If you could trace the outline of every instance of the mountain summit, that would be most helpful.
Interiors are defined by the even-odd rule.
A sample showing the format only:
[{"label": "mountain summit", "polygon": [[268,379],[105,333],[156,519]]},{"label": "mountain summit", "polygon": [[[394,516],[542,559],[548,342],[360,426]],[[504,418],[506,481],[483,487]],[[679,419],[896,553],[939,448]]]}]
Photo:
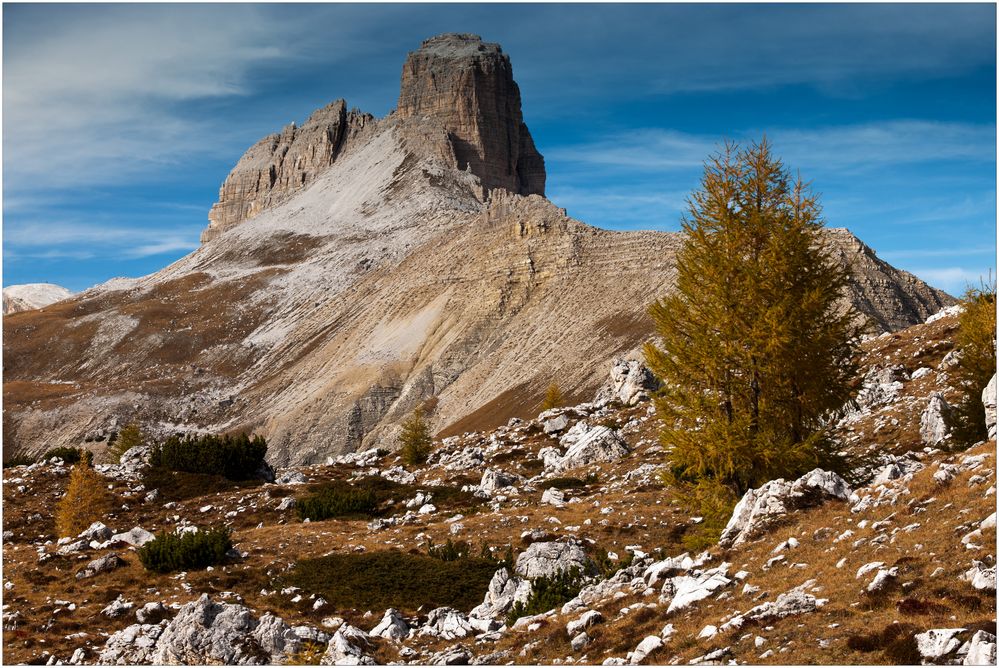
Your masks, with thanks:
[{"label": "mountain summit", "polygon": [[[499,47],[469,35],[445,35],[425,41],[405,62],[398,110],[380,120],[337,101],[250,147],[223,183],[200,249],[156,273],[137,279],[115,279],[50,307],[4,317],[4,452],[38,452],[54,446],[87,443],[99,454],[116,428],[136,420],[152,433],[252,431],[267,437],[276,464],[320,462],[333,455],[369,447],[395,448],[397,424],[417,406],[425,406],[437,433],[461,433],[536,414],[545,386],[557,380],[570,401],[589,398],[604,381],[612,358],[634,355],[653,331],[645,312],[649,302],[673,289],[675,254],[682,240],[676,232],[611,232],[586,225],[544,198],[545,165],[524,123],[509,58]],[[954,300],[886,263],[846,230],[828,230],[825,239],[854,275],[847,294],[876,332],[897,330],[922,321]]]}]

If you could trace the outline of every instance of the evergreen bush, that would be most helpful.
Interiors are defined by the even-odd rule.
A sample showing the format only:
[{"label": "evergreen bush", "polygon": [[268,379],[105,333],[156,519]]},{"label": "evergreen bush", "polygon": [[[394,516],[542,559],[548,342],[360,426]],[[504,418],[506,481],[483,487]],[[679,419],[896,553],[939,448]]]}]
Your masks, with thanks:
[{"label": "evergreen bush", "polygon": [[81,461],[81,451],[79,448],[65,447],[58,447],[47,450],[43,455],[41,459],[47,461],[53,458],[59,458],[66,464],[75,464]]},{"label": "evergreen bush", "polygon": [[258,436],[249,437],[245,432],[238,435],[198,435],[172,436],[153,449],[150,461],[152,467],[160,466],[169,470],[203,474],[220,475],[231,480],[245,480],[255,477],[264,463],[267,447],[265,439]]},{"label": "evergreen bush", "polygon": [[584,583],[583,575],[578,567],[562,571],[551,577],[543,576],[532,580],[532,592],[527,602],[516,602],[507,615],[506,622],[508,626],[512,626],[520,617],[536,615],[560,607],[565,603],[577,596]]},{"label": "evergreen bush", "polygon": [[225,526],[179,534],[168,532],[159,533],[156,538],[139,549],[138,556],[145,569],[161,573],[201,569],[221,563],[225,560],[227,552],[232,548],[231,531]]}]

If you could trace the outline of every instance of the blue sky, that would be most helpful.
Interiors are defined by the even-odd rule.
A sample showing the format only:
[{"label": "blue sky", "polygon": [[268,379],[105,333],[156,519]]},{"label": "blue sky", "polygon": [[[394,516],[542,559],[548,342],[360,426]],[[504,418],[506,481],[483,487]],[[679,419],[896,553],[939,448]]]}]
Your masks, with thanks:
[{"label": "blue sky", "polygon": [[3,284],[47,281],[78,290],[115,276],[136,276],[154,271],[194,249],[223,178],[248,145],[336,98],[381,117],[395,106],[402,61],[426,37],[448,31],[474,32],[504,45],[522,92],[525,119],[547,163],[549,197],[584,222],[612,229],[678,229],[686,195],[697,185],[703,160],[723,139],[747,140],[767,133],[779,155],[822,193],[827,225],[850,228],[885,259],[954,294],[996,266],[996,14],[995,5],[179,5],[3,5]]}]

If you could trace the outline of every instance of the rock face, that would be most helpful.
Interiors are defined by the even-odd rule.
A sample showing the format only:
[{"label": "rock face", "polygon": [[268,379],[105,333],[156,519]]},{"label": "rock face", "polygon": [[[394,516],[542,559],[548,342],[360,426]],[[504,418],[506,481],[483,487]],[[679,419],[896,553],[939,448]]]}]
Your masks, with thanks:
[{"label": "rock face", "polygon": [[847,500],[851,493],[849,486],[838,474],[816,469],[793,482],[778,479],[768,482],[759,488],[748,491],[735,507],[731,518],[722,533],[718,544],[723,547],[731,547],[739,545],[757,536],[775,522],[794,510],[819,503],[826,499]]},{"label": "rock face", "polygon": [[34,283],[8,286],[2,289],[2,311],[3,315],[24,311],[38,309],[71,297],[73,293],[59,285],[47,283]]},{"label": "rock face", "polygon": [[543,157],[537,150],[522,117],[520,91],[513,78],[510,60],[498,44],[483,42],[480,36],[467,34],[444,34],[424,41],[419,49],[411,53],[403,67],[401,90],[396,114],[402,119],[417,117],[431,118],[441,124],[448,133],[459,169],[468,169],[480,178],[485,189],[501,188],[516,194],[544,194],[546,177]]},{"label": "rock face", "polygon": [[947,440],[950,435],[950,424],[952,409],[940,393],[936,392],[931,395],[927,407],[921,415],[920,426],[920,435],[924,444],[931,446],[937,446]]},{"label": "rock face", "polygon": [[218,202],[213,205],[208,216],[210,223],[201,236],[202,243],[210,241],[226,230],[289,198],[294,193],[310,184],[320,172],[332,165],[346,145],[375,120],[372,116],[356,110],[347,110],[346,102],[342,98],[314,112],[300,128],[292,122],[279,133],[270,135],[259,141],[245,153],[227,177],[220,189]]}]

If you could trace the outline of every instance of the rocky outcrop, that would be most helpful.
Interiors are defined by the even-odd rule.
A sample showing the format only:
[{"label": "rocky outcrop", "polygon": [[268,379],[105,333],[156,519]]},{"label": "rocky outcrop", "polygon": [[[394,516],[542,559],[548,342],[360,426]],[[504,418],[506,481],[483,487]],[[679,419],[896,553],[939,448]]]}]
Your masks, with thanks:
[{"label": "rocky outcrop", "polygon": [[920,423],[920,435],[923,443],[929,446],[937,446],[949,439],[951,429],[950,425],[952,418],[953,410],[941,393],[936,392],[931,395],[927,406],[921,416]]},{"label": "rocky outcrop", "polygon": [[526,603],[530,596],[532,589],[531,581],[510,574],[506,568],[500,568],[494,575],[490,582],[482,604],[472,610],[470,616],[482,619],[494,619],[506,614],[517,602]]},{"label": "rocky outcrop", "polygon": [[626,405],[634,405],[640,401],[649,399],[651,395],[659,386],[659,382],[650,370],[638,360],[629,360],[617,358],[613,360],[608,382],[597,394],[595,401],[619,401]]},{"label": "rocky outcrop", "polygon": [[424,41],[419,49],[410,53],[403,67],[401,87],[396,116],[401,119],[416,117],[429,118],[439,123],[448,133],[459,169],[467,169],[480,178],[486,191],[501,188],[516,194],[544,194],[546,176],[543,158],[536,148],[522,116],[520,90],[513,78],[511,61],[498,44],[485,42],[477,35],[451,33],[434,37]]},{"label": "rocky outcrop", "polygon": [[616,431],[606,426],[599,425],[592,428],[581,420],[560,439],[560,444],[568,446],[564,454],[560,454],[552,448],[544,449],[540,454],[543,458],[546,469],[552,472],[560,472],[595,463],[616,461],[627,455],[629,451],[627,444]]},{"label": "rocky outcrop", "polygon": [[769,482],[756,489],[749,490],[736,505],[731,518],[722,533],[718,544],[723,547],[737,546],[757,536],[792,511],[820,503],[827,499],[847,500],[852,492],[844,479],[835,473],[816,469],[791,483],[780,478]]},{"label": "rocky outcrop", "polygon": [[318,174],[333,164],[344,147],[375,120],[372,116],[356,110],[347,110],[346,102],[340,99],[314,112],[300,128],[293,122],[280,132],[261,139],[244,154],[222,184],[219,193],[219,201],[212,206],[208,216],[210,223],[201,236],[202,244],[210,241],[226,230],[286,200],[297,191],[312,183]]},{"label": "rocky outcrop", "polygon": [[553,577],[560,573],[577,569],[582,573],[589,573],[593,568],[593,563],[581,547],[572,543],[556,542],[533,543],[525,550],[518,555],[515,566],[516,573],[525,578],[532,579],[542,577]]},{"label": "rocky outcrop", "polygon": [[189,664],[262,665],[278,663],[302,646],[300,639],[281,619],[267,612],[256,619],[249,609],[241,605],[213,603],[205,593],[197,600],[182,606],[172,621],[158,624],[138,624],[130,626],[109,637],[98,661],[103,664],[131,664],[140,663],[169,664]]}]

